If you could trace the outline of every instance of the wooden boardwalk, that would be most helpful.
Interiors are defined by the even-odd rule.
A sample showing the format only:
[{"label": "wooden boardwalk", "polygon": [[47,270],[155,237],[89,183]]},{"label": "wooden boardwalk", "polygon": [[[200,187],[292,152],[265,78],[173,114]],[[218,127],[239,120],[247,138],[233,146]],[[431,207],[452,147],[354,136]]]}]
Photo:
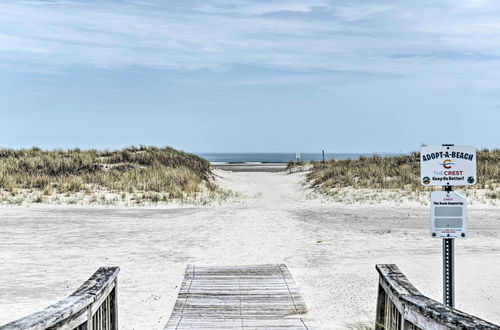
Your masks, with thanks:
[{"label": "wooden boardwalk", "polygon": [[164,329],[314,329],[310,322],[303,318],[307,310],[302,297],[290,273],[284,264],[273,264],[273,265],[202,267],[191,265],[187,267],[184,279],[175,305],[169,321]]}]

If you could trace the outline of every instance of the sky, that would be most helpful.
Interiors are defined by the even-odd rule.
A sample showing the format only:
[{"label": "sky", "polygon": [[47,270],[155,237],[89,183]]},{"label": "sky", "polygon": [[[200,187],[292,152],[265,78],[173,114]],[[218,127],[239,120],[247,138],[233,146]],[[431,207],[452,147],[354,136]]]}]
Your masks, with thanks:
[{"label": "sky", "polygon": [[418,150],[422,144],[435,145],[449,143],[487,148],[500,148],[500,2],[493,0],[346,1],[328,0],[136,0],[122,1],[100,0],[1,0],[0,5],[0,147],[85,148],[114,149],[132,145],[170,146],[192,152],[343,152],[404,152]]}]

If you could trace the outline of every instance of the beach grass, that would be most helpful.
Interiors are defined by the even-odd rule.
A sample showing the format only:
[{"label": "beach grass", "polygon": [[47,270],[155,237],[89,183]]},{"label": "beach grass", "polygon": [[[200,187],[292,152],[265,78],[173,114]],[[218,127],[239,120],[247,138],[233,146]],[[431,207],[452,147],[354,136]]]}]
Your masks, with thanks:
[{"label": "beach grass", "polygon": [[[407,155],[402,155],[382,157],[375,155],[371,157],[361,157],[357,159],[331,160],[324,162],[313,161],[308,164],[307,169],[306,182],[310,187],[327,195],[334,196],[347,189],[356,190],[361,192],[370,190],[380,192],[397,191],[409,194],[434,190],[439,188],[425,187],[420,184],[420,152],[413,152]],[[489,199],[500,200],[500,149],[490,150],[485,149],[477,152],[477,172],[478,182],[475,186],[466,187],[465,190],[483,190],[483,196]],[[305,167],[304,165],[291,162],[288,166],[288,171],[292,171],[295,166]]]},{"label": "beach grass", "polygon": [[213,183],[210,163],[201,157],[168,147],[163,148],[140,146],[113,151],[83,150],[78,149],[49,151],[34,147],[30,149],[0,149],[0,184],[2,202],[19,204],[28,199],[34,203],[63,200],[70,204],[77,203],[83,199],[90,203],[113,204],[120,201],[135,204],[164,202],[197,198],[203,191],[207,196],[219,193],[218,187]]}]

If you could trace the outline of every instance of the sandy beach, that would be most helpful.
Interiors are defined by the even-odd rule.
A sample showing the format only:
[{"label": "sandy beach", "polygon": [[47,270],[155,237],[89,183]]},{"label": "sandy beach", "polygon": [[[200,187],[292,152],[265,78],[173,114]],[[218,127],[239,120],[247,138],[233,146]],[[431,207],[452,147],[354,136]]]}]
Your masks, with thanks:
[{"label": "sandy beach", "polygon": [[[89,277],[99,266],[116,265],[121,267],[119,278],[119,301],[120,329],[162,329],[168,320],[187,264],[212,265],[232,265],[286,263],[302,293],[309,310],[308,316],[322,329],[340,329],[359,321],[374,321],[377,284],[376,263],[396,263],[415,286],[431,298],[441,301],[441,240],[429,237],[429,207],[408,204],[399,206],[376,205],[364,206],[335,204],[319,198],[312,198],[302,185],[304,173],[287,174],[278,172],[233,172],[216,170],[218,183],[224,187],[242,193],[242,197],[226,204],[201,207],[182,206],[145,208],[60,206],[2,207],[0,211],[0,325],[38,310],[65,297]],[[469,238],[456,241],[457,308],[495,323],[500,323],[500,286],[497,281],[500,268],[500,209],[474,206],[469,209]]]}]

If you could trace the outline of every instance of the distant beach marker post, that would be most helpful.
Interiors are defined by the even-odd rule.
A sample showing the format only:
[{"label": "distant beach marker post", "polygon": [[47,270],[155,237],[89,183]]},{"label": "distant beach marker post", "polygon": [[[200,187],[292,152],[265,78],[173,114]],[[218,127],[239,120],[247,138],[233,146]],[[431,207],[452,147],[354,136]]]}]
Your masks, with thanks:
[{"label": "distant beach marker post", "polygon": [[421,184],[425,186],[442,186],[442,191],[431,191],[431,233],[432,237],[443,239],[443,298],[444,304],[450,307],[455,307],[454,244],[454,238],[466,238],[467,208],[465,194],[454,191],[454,185],[472,185],[477,182],[476,171],[476,149],[471,146],[455,146],[451,144],[444,144],[440,147],[422,147],[420,155],[421,179]]}]

